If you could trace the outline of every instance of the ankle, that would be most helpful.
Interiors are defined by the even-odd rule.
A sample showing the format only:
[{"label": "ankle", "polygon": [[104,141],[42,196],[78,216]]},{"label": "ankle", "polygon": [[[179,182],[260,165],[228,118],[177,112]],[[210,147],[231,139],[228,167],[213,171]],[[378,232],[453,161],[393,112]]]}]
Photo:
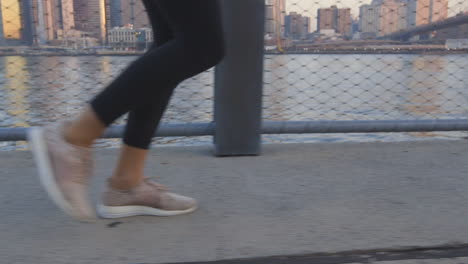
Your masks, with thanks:
[{"label": "ankle", "polygon": [[65,128],[63,135],[64,140],[68,143],[73,145],[82,147],[89,148],[92,146],[93,142],[94,141],[87,140],[76,136],[75,133],[71,132],[71,129],[69,128]]},{"label": "ankle", "polygon": [[71,144],[80,146],[85,147],[91,147],[95,140],[99,138],[104,132],[106,128],[105,124],[101,122],[97,115],[94,111],[91,106],[87,106],[78,117],[69,123],[65,128],[63,132],[65,140]]}]

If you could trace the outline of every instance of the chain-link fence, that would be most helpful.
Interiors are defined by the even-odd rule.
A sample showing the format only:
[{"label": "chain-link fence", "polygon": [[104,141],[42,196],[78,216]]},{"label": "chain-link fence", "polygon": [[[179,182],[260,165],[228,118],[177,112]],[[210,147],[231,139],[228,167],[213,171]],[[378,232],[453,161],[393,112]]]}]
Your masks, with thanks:
[{"label": "chain-link fence", "polygon": [[[153,46],[154,38],[151,24],[143,0],[87,0],[51,1],[33,0],[24,1],[12,0],[0,0],[0,70],[0,128],[6,128],[40,126],[60,119],[72,117],[80,111],[87,101],[99,92],[132,62]],[[213,69],[180,83],[162,121],[164,124],[212,122],[213,95]],[[158,143],[183,142],[187,144],[191,141],[187,138],[157,138]],[[26,146],[24,142],[2,142],[3,149],[21,148]],[[103,146],[112,146],[118,144],[120,140],[103,140],[99,143]],[[196,142],[208,142],[209,138],[198,138]],[[124,124],[126,117],[122,117],[115,124]]]},{"label": "chain-link fence", "polygon": [[[264,121],[421,120],[465,119],[468,109],[467,103],[468,27],[468,4],[460,0],[266,0],[264,95]],[[27,0],[0,0],[0,112],[0,128],[37,126],[76,114],[86,102],[101,90],[134,60],[152,47],[154,40],[153,31],[142,0]],[[183,83],[178,87],[162,123],[204,123],[213,121],[213,71],[210,70]],[[25,142],[2,142],[3,149],[20,148]],[[193,139],[177,138],[177,142],[190,143]],[[197,138],[197,142],[210,142],[210,138]],[[118,144],[107,140],[102,146]],[[283,140],[278,137],[266,139],[272,141]],[[168,143],[175,139],[157,139]],[[124,123],[125,116],[116,123]]]},{"label": "chain-link fence", "polygon": [[274,121],[311,121],[324,120],[331,121],[354,120],[411,120],[466,119],[468,111],[468,84],[467,80],[468,56],[468,3],[458,0],[341,0],[324,1],[302,0],[272,0],[267,2],[265,77],[264,119]]}]

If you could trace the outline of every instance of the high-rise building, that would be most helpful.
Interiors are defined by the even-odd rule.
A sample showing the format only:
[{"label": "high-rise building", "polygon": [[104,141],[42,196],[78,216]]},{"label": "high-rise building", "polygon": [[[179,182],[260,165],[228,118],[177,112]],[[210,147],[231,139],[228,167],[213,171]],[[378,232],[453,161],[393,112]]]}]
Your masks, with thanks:
[{"label": "high-rise building", "polygon": [[359,24],[359,32],[363,35],[362,38],[372,38],[377,36],[379,31],[380,25],[380,9],[378,6],[370,4],[371,5],[363,5],[360,7]]},{"label": "high-rise building", "polygon": [[432,3],[432,13],[431,22],[436,22],[447,19],[448,18],[448,14],[449,6],[448,0],[433,0]]},{"label": "high-rise building", "polygon": [[448,0],[400,0],[407,8],[407,23],[408,27],[413,27],[443,20],[448,17]]},{"label": "high-rise building", "polygon": [[108,2],[106,5],[106,12],[107,16],[106,16],[110,22],[110,28],[119,27],[123,25],[122,20],[122,6],[121,4],[122,0],[108,0]]},{"label": "high-rise building", "polygon": [[28,42],[34,45],[43,45],[47,44],[58,45],[68,45],[73,44],[80,35],[80,32],[76,30],[75,21],[75,13],[73,0],[29,0],[24,2],[29,4],[25,8],[29,10],[25,12],[29,15],[26,15],[24,21],[25,31],[30,32],[31,38]]},{"label": "high-rise building", "polygon": [[55,19],[55,11],[53,11],[55,7],[54,0],[32,0],[33,22],[33,26],[34,44],[39,45],[43,45],[47,43],[51,40],[55,39],[56,24],[54,23]]},{"label": "high-rise building", "polygon": [[310,31],[310,18],[297,13],[298,12],[291,12],[290,14],[285,16],[285,35],[287,38],[298,39],[305,39]]},{"label": "high-rise building", "polygon": [[350,36],[351,32],[352,21],[351,14],[351,8],[339,8],[336,6],[332,6],[329,8],[322,8],[318,9],[317,16],[317,29],[320,33],[321,30],[335,30],[336,33],[347,36]]},{"label": "high-rise building", "polygon": [[31,45],[33,42],[33,15],[31,1],[9,0],[0,0],[0,42],[3,45]]},{"label": "high-rise building", "polygon": [[337,22],[337,33],[347,36],[351,36],[352,24],[351,9],[349,8],[341,8],[343,9],[338,9]]},{"label": "high-rise building", "polygon": [[143,1],[139,0],[120,0],[121,12],[120,11],[121,17],[121,22],[120,26],[128,24],[132,24],[135,29],[142,28],[146,28],[150,27],[150,24]]},{"label": "high-rise building", "polygon": [[3,35],[2,39],[6,40],[4,42],[20,41],[22,37],[22,33],[21,27],[22,29],[21,12],[21,4],[19,0],[12,1],[10,0],[0,0],[0,9],[2,20],[1,19],[2,25],[2,31]]},{"label": "high-rise building", "polygon": [[396,0],[384,0],[379,6],[380,10],[379,35],[385,35],[399,31],[407,29],[407,6],[400,1]]},{"label": "high-rise building", "polygon": [[61,29],[66,32],[71,30],[75,28],[75,18],[74,20],[75,13],[73,4],[74,4],[73,0],[56,0],[55,7],[56,17],[55,15],[56,21],[55,21],[57,29]]},{"label": "high-rise building", "polygon": [[337,15],[337,7],[335,6],[330,7],[332,8],[322,8],[318,9],[317,18],[318,19],[317,26],[317,31],[319,31],[327,29],[336,29],[336,22],[335,18]]},{"label": "high-rise building", "polygon": [[21,34],[22,34],[21,38],[24,44],[28,45],[32,45],[34,41],[34,16],[33,12],[32,3],[31,1],[21,1],[20,4],[20,13],[22,29],[21,30]]},{"label": "high-rise building", "polygon": [[400,0],[375,0],[369,5],[363,5],[360,9],[360,23],[359,29],[362,34],[375,37],[380,36],[407,29],[408,27],[408,18],[409,6]]},{"label": "high-rise building", "polygon": [[98,39],[102,43],[106,42],[107,25],[108,21],[108,15],[106,15],[106,0],[74,0],[75,19],[76,29],[89,33],[89,35]]},{"label": "high-rise building", "polygon": [[6,44],[5,36],[4,31],[4,26],[3,26],[4,24],[2,12],[1,3],[0,1],[0,46],[2,46]]},{"label": "high-rise building", "polygon": [[62,40],[66,46],[69,40],[75,38],[77,33],[75,23],[75,15],[74,4],[73,0],[54,0],[53,3],[54,3],[53,10],[54,14],[53,16],[55,33],[54,40],[57,40],[59,44]]},{"label": "high-rise building", "polygon": [[266,19],[265,24],[266,22],[265,29],[267,34],[269,34],[275,38],[278,37],[284,37],[285,16],[286,10],[286,0],[266,0]]}]

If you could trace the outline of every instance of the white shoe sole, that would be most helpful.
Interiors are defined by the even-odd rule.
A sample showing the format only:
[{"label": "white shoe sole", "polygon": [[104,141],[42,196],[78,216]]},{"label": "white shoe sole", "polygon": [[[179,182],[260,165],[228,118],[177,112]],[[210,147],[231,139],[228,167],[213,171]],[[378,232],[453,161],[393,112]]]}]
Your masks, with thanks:
[{"label": "white shoe sole", "polygon": [[126,217],[143,215],[150,216],[173,216],[190,213],[196,210],[197,206],[185,210],[171,211],[163,210],[145,206],[106,206],[100,203],[97,207],[98,214],[103,218],[119,218]]},{"label": "white shoe sole", "polygon": [[44,133],[42,128],[32,128],[27,132],[28,142],[32,152],[38,169],[40,181],[43,187],[50,198],[62,211],[71,216],[79,220],[88,222],[93,220],[86,217],[82,217],[76,213],[72,206],[65,199],[63,194],[60,190],[58,186],[53,173],[52,166],[49,156],[48,150],[46,145],[43,133]]}]

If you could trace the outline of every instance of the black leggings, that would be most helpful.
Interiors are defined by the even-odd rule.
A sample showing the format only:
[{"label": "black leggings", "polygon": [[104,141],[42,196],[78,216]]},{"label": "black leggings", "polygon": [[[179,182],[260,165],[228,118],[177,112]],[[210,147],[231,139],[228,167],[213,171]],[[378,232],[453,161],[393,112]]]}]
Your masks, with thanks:
[{"label": "black leggings", "polygon": [[148,149],[155,131],[158,126],[175,88],[179,83],[216,65],[224,57],[224,47],[219,4],[218,0],[142,0],[145,6],[153,28],[155,43],[145,54],[130,64],[126,70],[114,80],[100,93],[90,101],[91,106],[101,121],[107,126],[123,115],[128,112],[128,119],[124,134],[123,141],[127,145],[138,148]]}]

